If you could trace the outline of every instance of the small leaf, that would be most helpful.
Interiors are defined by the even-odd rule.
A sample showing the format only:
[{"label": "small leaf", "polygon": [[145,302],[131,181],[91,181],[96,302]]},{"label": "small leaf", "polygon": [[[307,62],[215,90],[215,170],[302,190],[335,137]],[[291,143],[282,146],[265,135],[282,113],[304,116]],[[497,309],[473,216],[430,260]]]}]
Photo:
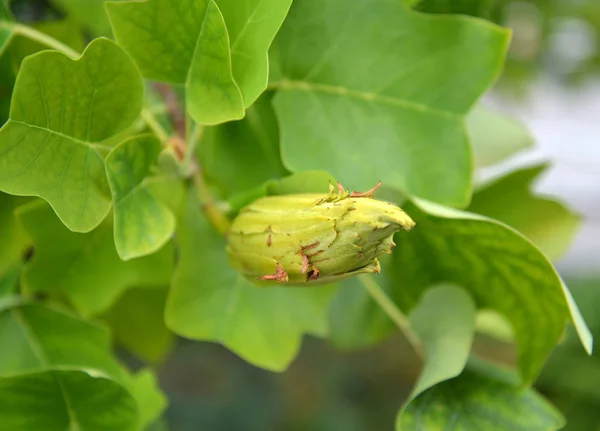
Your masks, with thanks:
[{"label": "small leaf", "polygon": [[469,211],[487,216],[508,224],[526,236],[540,248],[550,259],[556,259],[566,252],[574,237],[580,225],[580,218],[561,203],[544,197],[534,195],[531,189],[532,184],[547,168],[546,163],[513,172],[479,188],[473,197]]},{"label": "small leaf", "polygon": [[168,405],[167,399],[158,387],[155,375],[148,369],[144,369],[132,377],[130,389],[137,402],[139,415],[137,429],[144,430],[157,419],[159,418]]},{"label": "small leaf", "polygon": [[166,328],[164,320],[164,310],[168,291],[164,289],[135,288],[126,291],[103,317],[109,326],[116,342],[145,362],[156,364],[163,362],[173,347],[175,340],[173,333]]},{"label": "small leaf", "polygon": [[144,90],[139,72],[125,53],[114,43],[106,39],[95,39],[88,47],[80,59],[74,60],[57,51],[46,51],[31,56],[24,60],[18,76],[11,106],[10,119],[0,131],[0,190],[11,194],[40,196],[49,202],[66,226],[73,231],[86,232],[96,227],[110,210],[110,200],[103,159],[95,144],[114,135],[131,124],[140,113]]},{"label": "small leaf", "polygon": [[474,152],[475,160],[475,164],[478,168],[492,165],[500,162],[513,154],[533,146],[533,139],[526,127],[516,120],[512,118],[482,107],[479,107],[470,112],[467,118],[467,125]]},{"label": "small leaf", "polygon": [[175,226],[175,217],[168,207],[163,204],[152,192],[149,184],[160,179],[151,177],[161,151],[161,142],[149,134],[128,139],[113,149],[105,160],[108,182],[113,196],[114,206],[114,235],[116,248],[121,259],[128,260],[153,253],[162,248],[174,232]]},{"label": "small leaf", "polygon": [[554,431],[564,427],[564,420],[561,414],[547,401],[532,389],[523,389],[516,374],[492,365],[471,361],[468,368],[459,376],[428,389],[409,404],[397,417],[396,431],[423,431],[453,429],[467,431]]},{"label": "small leaf", "polygon": [[271,42],[284,19],[291,0],[246,0],[242,2],[230,0],[212,1],[181,0],[174,4],[169,0],[149,0],[145,2],[107,2],[107,8],[114,32],[118,41],[134,58],[147,78],[186,86],[187,109],[197,123],[211,125],[243,118],[245,109],[252,104],[266,87],[268,75],[267,51]]},{"label": "small leaf", "polygon": [[122,261],[117,254],[113,240],[111,220],[107,220],[91,233],[87,234],[74,233],[65,228],[56,217],[49,206],[42,202],[36,202],[20,209],[18,217],[32,239],[35,247],[34,258],[25,265],[23,281],[30,292],[45,292],[65,295],[82,315],[91,315],[100,313],[107,309],[126,288],[141,286],[163,286],[168,284],[173,270],[174,251],[171,242],[155,254],[126,262]]},{"label": "small leaf", "polygon": [[206,179],[217,187],[226,196],[245,191],[260,185],[266,181],[280,177],[288,173],[282,164],[279,146],[279,131],[269,95],[265,95],[247,110],[246,116],[242,121],[230,122],[219,126],[206,128],[198,150],[199,159]]},{"label": "small leaf", "polygon": [[487,22],[462,17],[430,16],[409,11],[400,1],[378,0],[349,2],[345,0],[330,0],[325,7],[321,0],[303,0],[294,4],[272,48],[273,58],[279,60],[279,78],[269,84],[277,93],[274,99],[275,110],[280,123],[284,166],[293,171],[321,169],[329,172],[353,190],[369,189],[379,180],[408,194],[451,205],[466,206],[470,198],[472,161],[463,117],[475,101],[492,83],[500,71],[508,43],[508,32]]},{"label": "small leaf", "polygon": [[0,192],[0,278],[2,277],[16,265],[21,261],[23,254],[31,242],[26,233],[15,217],[14,212],[16,208],[28,202],[28,199],[19,197],[11,196]]},{"label": "small leaf", "polygon": [[207,8],[203,18],[202,26],[199,34],[186,83],[186,91],[187,109],[194,120],[200,124],[214,125],[230,120],[240,119],[244,117],[244,106],[241,91],[233,77],[229,39],[223,16],[215,2],[211,0],[207,4]]},{"label": "small leaf", "polygon": [[245,107],[250,106],[266,88],[269,74],[268,49],[285,18],[293,0],[216,0],[225,20],[231,43],[231,51],[233,75],[242,92]]},{"label": "small leaf", "polygon": [[326,310],[333,292],[331,287],[321,287],[314,289],[272,287],[268,288],[256,286],[240,276],[228,266],[224,240],[212,230],[200,210],[200,203],[194,200],[193,196],[188,196],[177,224],[177,237],[180,247],[180,259],[167,304],[166,315],[167,326],[179,335],[189,338],[219,342],[252,364],[275,371],[283,371],[298,352],[303,332],[323,336],[327,331]]},{"label": "small leaf", "polygon": [[459,375],[463,370],[468,360],[475,329],[475,305],[469,295],[462,289],[451,286],[440,286],[428,290],[423,296],[419,304],[414,308],[409,317],[411,326],[422,341],[424,347],[425,361],[424,367],[410,397],[412,399],[428,389],[439,383]]}]

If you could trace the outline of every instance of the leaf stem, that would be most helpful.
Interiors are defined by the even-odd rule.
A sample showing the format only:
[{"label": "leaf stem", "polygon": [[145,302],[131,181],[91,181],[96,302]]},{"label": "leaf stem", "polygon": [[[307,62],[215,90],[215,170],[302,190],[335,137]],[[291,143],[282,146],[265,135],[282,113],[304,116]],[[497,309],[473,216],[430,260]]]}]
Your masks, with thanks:
[{"label": "leaf stem", "polygon": [[409,320],[376,282],[369,275],[360,275],[359,278],[365,289],[371,297],[381,308],[388,316],[399,328],[403,333],[408,342],[416,354],[420,359],[424,359],[424,349],[419,337],[413,329]]},{"label": "leaf stem", "polygon": [[198,168],[194,173],[192,178],[202,205],[202,210],[207,218],[213,226],[220,234],[225,235],[229,228],[230,222],[223,211],[218,207],[210,190],[204,181]]},{"label": "leaf stem", "polygon": [[201,140],[204,132],[204,127],[194,122],[191,128],[191,132],[188,136],[186,147],[186,151],[183,162],[184,166],[189,167],[195,154],[196,148]]},{"label": "leaf stem", "polygon": [[12,30],[14,34],[17,34],[38,42],[50,48],[60,51],[74,59],[79,58],[81,54],[58,40],[31,27],[22,24],[16,23],[13,24],[3,23],[2,27]]},{"label": "leaf stem", "polygon": [[169,137],[169,135],[162,125],[158,121],[152,112],[148,108],[144,108],[141,113],[141,117],[144,121],[157,136],[161,142],[166,143]]}]

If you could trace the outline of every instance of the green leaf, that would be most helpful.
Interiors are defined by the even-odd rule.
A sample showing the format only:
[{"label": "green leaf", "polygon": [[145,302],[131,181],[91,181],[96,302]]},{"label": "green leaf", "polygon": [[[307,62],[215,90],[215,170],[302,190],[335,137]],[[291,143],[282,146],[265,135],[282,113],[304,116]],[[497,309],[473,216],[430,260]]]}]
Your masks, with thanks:
[{"label": "green leaf", "polygon": [[94,36],[111,36],[110,24],[107,17],[104,6],[105,0],[51,0],[52,3],[69,16],[68,17],[81,26],[91,31]]},{"label": "green leaf", "polygon": [[22,281],[31,292],[45,292],[65,295],[82,315],[91,315],[100,313],[107,309],[125,289],[140,286],[163,286],[169,283],[173,269],[174,252],[172,244],[168,244],[156,254],[126,262],[122,261],[116,252],[112,233],[113,227],[111,221],[107,220],[91,233],[87,234],[74,233],[65,228],[52,212],[51,208],[42,202],[36,202],[21,209],[18,214],[19,219],[33,240],[35,251],[33,259],[26,264]]},{"label": "green leaf", "polygon": [[420,376],[409,398],[413,399],[426,390],[441,382],[457,376],[462,372],[468,360],[475,329],[475,305],[469,295],[462,289],[451,286],[440,286],[429,290],[425,292],[419,304],[414,308],[409,317],[411,326],[422,341],[425,355],[425,364]]},{"label": "green leaf", "polygon": [[146,372],[139,374],[132,379],[110,354],[110,339],[107,331],[64,312],[38,304],[4,300],[0,305],[0,348],[4,354],[0,357],[0,399],[4,400],[0,407],[0,419],[7,429],[18,431],[79,429],[84,430],[127,430],[138,429],[159,415],[162,409],[158,401],[163,396],[156,391],[152,376]]},{"label": "green leaf", "polygon": [[397,416],[396,431],[427,431],[452,429],[464,431],[555,431],[564,426],[564,419],[559,412],[533,389],[523,389],[516,374],[489,364],[476,363],[471,361],[468,367],[460,376],[432,387],[420,395]]},{"label": "green leaf", "polygon": [[326,312],[333,290],[329,286],[313,289],[271,287],[258,287],[243,278],[228,266],[224,239],[211,229],[200,210],[200,204],[190,195],[186,201],[177,224],[177,237],[180,248],[180,258],[167,304],[166,313],[167,326],[179,335],[189,338],[219,342],[252,364],[275,371],[283,371],[298,352],[303,332],[323,336],[327,331]]},{"label": "green leaf", "polygon": [[[473,297],[478,309],[494,310],[507,318],[516,337],[520,373],[526,383],[533,381],[547,357],[562,335],[570,313],[585,348],[589,353],[592,348],[592,337],[570,293],[547,258],[529,241],[516,231],[500,222],[473,214],[454,210],[419,200],[418,205],[408,204],[403,208],[416,222],[416,227],[410,232],[396,234],[395,241],[397,245],[389,261],[381,260],[382,274],[376,278],[383,289],[403,311],[408,312],[416,305],[425,291],[436,284],[449,283],[465,288]],[[384,319],[382,312],[359,286],[348,286],[344,284],[334,300],[330,317],[333,341],[343,347],[362,347],[376,343],[398,329],[388,320]]]},{"label": "green leaf", "polygon": [[114,206],[114,235],[116,248],[121,259],[126,260],[154,253],[165,245],[175,230],[175,215],[152,192],[149,186],[153,181],[161,181],[156,177],[151,177],[156,168],[157,160],[162,148],[160,141],[149,134],[128,139],[113,149],[105,160],[108,182],[113,196]]},{"label": "green leaf", "polygon": [[268,67],[266,53],[272,40],[284,19],[291,0],[246,0],[242,3],[232,0],[212,1],[182,0],[174,4],[169,0],[151,0],[144,2],[107,2],[107,8],[115,35],[119,43],[132,55],[147,78],[186,86],[187,109],[196,122],[207,125],[212,125],[244,117],[244,110],[255,101],[267,85]]},{"label": "green leaf", "polygon": [[522,233],[538,246],[549,258],[556,259],[566,252],[574,237],[580,225],[580,217],[560,203],[544,197],[534,195],[531,190],[532,183],[548,168],[547,163],[519,170],[483,186],[474,194],[469,211],[502,221]]},{"label": "green leaf", "polygon": [[96,227],[108,213],[111,204],[102,156],[96,144],[123,130],[132,123],[141,111],[144,90],[140,75],[132,61],[117,45],[105,38],[92,41],[80,59],[74,60],[57,51],[46,51],[31,56],[24,60],[18,76],[11,106],[10,119],[0,131],[0,190],[11,194],[40,196],[49,202],[66,226],[73,231],[86,232]]},{"label": "green leaf", "polygon": [[0,379],[0,397],[3,401],[0,407],[0,419],[4,427],[13,431],[32,431],[36,430],[53,431],[76,430],[111,431],[130,431],[137,421],[136,403],[130,394],[118,383],[96,372],[86,371],[57,369],[50,371],[39,371],[9,376]]},{"label": "green leaf", "polygon": [[21,261],[23,254],[30,244],[30,241],[26,233],[15,217],[14,212],[17,207],[29,201],[25,198],[11,196],[0,192],[0,279],[17,264]]},{"label": "green leaf", "polygon": [[167,289],[157,289],[135,288],[126,291],[103,317],[109,326],[116,342],[145,362],[156,364],[162,363],[173,347],[175,340],[173,333],[166,328],[163,316],[167,294]]},{"label": "green leaf", "polygon": [[516,120],[512,118],[482,107],[479,107],[470,112],[467,118],[467,125],[474,152],[475,162],[476,167],[483,167],[495,164],[518,152],[533,146],[533,138],[525,126]]},{"label": "green leaf", "polygon": [[246,117],[242,120],[206,129],[198,150],[198,156],[206,179],[211,183],[216,185],[222,193],[226,196],[253,188],[271,179],[279,178],[287,173],[282,163],[279,148],[279,131],[271,104],[271,97],[267,94],[262,97],[251,107],[247,111]]},{"label": "green leaf", "polygon": [[396,241],[398,245],[393,255],[394,264],[389,268],[390,276],[397,287],[393,292],[395,301],[405,310],[409,310],[415,305],[425,289],[434,284],[448,282],[464,287],[470,292],[479,308],[492,309],[506,316],[513,326],[517,342],[519,370],[525,382],[530,382],[537,376],[543,363],[562,335],[570,313],[586,350],[591,353],[592,337],[566,287],[547,258],[530,242],[516,231],[495,220],[421,201],[416,205],[405,206],[405,210],[418,224],[410,233],[398,235]]},{"label": "green leaf", "polygon": [[249,107],[267,87],[269,68],[267,52],[276,34],[284,20],[292,3],[292,0],[216,0],[225,20],[231,43],[231,51],[233,75],[241,90],[244,101],[244,106]]},{"label": "green leaf", "polygon": [[167,399],[158,387],[157,380],[154,374],[148,369],[144,369],[132,377],[130,388],[134,397],[137,401],[139,414],[138,423],[138,429],[143,430],[149,425],[159,418],[166,408],[168,403]]},{"label": "green leaf", "polygon": [[476,100],[492,83],[500,71],[510,33],[486,22],[463,17],[431,16],[415,13],[405,8],[400,1],[382,0],[352,2],[351,7],[346,0],[330,0],[325,6],[321,0],[305,0],[294,3],[273,47],[275,58],[280,60],[279,79],[269,85],[278,92],[273,101],[281,129],[283,164],[291,170],[322,169],[328,171],[350,188],[358,190],[371,188],[379,180],[408,194],[451,205],[465,206],[470,199],[472,161],[463,117]]}]

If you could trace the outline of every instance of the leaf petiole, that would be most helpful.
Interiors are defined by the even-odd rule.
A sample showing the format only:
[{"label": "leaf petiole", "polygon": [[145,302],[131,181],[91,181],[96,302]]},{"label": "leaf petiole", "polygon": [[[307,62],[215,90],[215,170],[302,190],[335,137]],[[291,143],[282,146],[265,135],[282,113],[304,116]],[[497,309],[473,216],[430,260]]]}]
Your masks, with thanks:
[{"label": "leaf petiole", "polygon": [[10,30],[16,35],[20,35],[34,41],[36,41],[48,47],[59,51],[75,59],[79,58],[81,54],[58,40],[50,36],[31,27],[17,23],[10,23],[4,22],[0,23],[0,27]]},{"label": "leaf petiole", "polygon": [[389,297],[373,279],[368,275],[360,275],[358,277],[367,292],[388,316],[399,328],[418,357],[423,360],[424,358],[424,349],[421,340],[410,324],[409,320]]}]

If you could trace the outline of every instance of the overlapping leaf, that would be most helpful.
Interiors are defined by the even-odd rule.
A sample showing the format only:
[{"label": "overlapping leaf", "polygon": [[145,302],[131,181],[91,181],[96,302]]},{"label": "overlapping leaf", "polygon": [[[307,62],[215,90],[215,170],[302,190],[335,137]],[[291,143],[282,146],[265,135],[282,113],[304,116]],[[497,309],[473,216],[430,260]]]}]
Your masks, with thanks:
[{"label": "overlapping leaf", "polygon": [[475,305],[469,295],[462,289],[452,286],[441,286],[429,290],[424,295],[409,317],[411,326],[422,342],[425,359],[424,367],[411,395],[411,400],[426,390],[441,382],[457,376],[462,372],[468,360],[475,329]]},{"label": "overlapping leaf", "polygon": [[243,117],[245,109],[256,100],[260,93],[266,88],[268,75],[267,51],[288,10],[291,0],[246,0],[242,2],[231,0],[182,0],[175,3],[169,0],[150,0],[146,2],[107,2],[107,8],[114,32],[118,41],[135,59],[144,75],[150,79],[186,85],[187,110],[199,124],[216,124]]},{"label": "overlapping leaf", "polygon": [[126,260],[154,253],[162,247],[170,239],[175,227],[175,217],[171,210],[156,197],[151,188],[153,182],[162,180],[153,176],[158,158],[162,148],[160,141],[152,136],[147,135],[130,138],[113,149],[106,159],[106,166],[107,176],[114,202],[114,235],[116,248],[121,259]]},{"label": "overlapping leaf", "polygon": [[561,414],[533,389],[523,389],[516,374],[492,365],[471,361],[468,367],[460,376],[432,387],[417,397],[397,416],[396,431],[423,431],[447,429],[470,431],[556,431],[564,426],[564,420]]},{"label": "overlapping leaf", "polygon": [[87,232],[96,227],[108,213],[111,202],[104,167],[104,160],[96,144],[123,130],[133,122],[141,110],[144,89],[139,72],[127,55],[114,43],[106,39],[96,39],[88,47],[80,59],[74,60],[59,52],[47,51],[30,56],[23,63],[17,79],[11,106],[10,119],[0,131],[0,190],[11,194],[40,196],[49,202],[66,226],[76,232]]},{"label": "overlapping leaf", "polygon": [[395,0],[356,1],[332,0],[306,0],[294,3],[273,47],[273,61],[280,62],[269,86],[278,91],[273,101],[281,128],[283,163],[292,170],[321,169],[329,171],[352,189],[367,189],[380,180],[409,194],[450,205],[466,205],[470,199],[472,162],[463,117],[470,107],[498,75],[508,41],[508,32],[485,22],[462,17],[429,16],[412,12]]},{"label": "overlapping leaf", "polygon": [[243,278],[228,266],[224,239],[215,232],[205,219],[200,209],[200,202],[191,194],[186,200],[177,224],[177,238],[180,248],[180,259],[167,305],[166,318],[168,327],[178,334],[188,338],[219,342],[252,364],[276,371],[284,370],[298,352],[303,332],[323,336],[326,332],[326,310],[333,291],[327,287],[312,289],[272,287],[258,287]]},{"label": "overlapping leaf", "polygon": [[146,373],[133,377],[129,376],[110,354],[110,346],[108,334],[104,329],[88,323],[66,313],[37,304],[20,303],[6,298],[0,305],[0,347],[3,353],[0,360],[0,419],[4,427],[15,431],[81,429],[114,431],[140,429],[161,413],[165,403],[156,402],[163,397],[156,389],[153,376]]},{"label": "overlapping leaf", "polygon": [[[425,290],[434,284],[448,282],[466,288],[474,298],[478,308],[492,309],[507,317],[513,326],[519,351],[518,363],[521,375],[527,383],[535,378],[548,355],[563,333],[570,312],[586,349],[590,352],[592,343],[591,336],[568,290],[547,259],[538,249],[520,234],[499,222],[472,214],[456,211],[420,201],[419,206],[406,204],[405,209],[418,225],[411,232],[398,234],[396,238],[397,247],[389,264],[382,263],[382,274],[379,278],[387,292],[402,309],[409,310],[414,307]],[[352,308],[354,321],[352,325],[358,333],[362,325],[371,330],[369,334],[354,338],[347,332],[341,335],[343,344],[348,346],[376,342],[396,328],[380,319],[375,327],[369,322],[380,312],[373,303],[364,299],[365,293],[351,286],[350,294],[363,305]],[[332,325],[334,341],[337,337],[335,328],[344,328],[343,322],[349,321],[338,306],[338,312],[332,315],[332,319],[340,321]],[[345,295],[343,286],[339,292],[339,296]],[[348,300],[338,297],[334,302]]]},{"label": "overlapping leaf", "polygon": [[574,237],[580,224],[579,217],[559,202],[540,196],[534,195],[531,189],[533,183],[546,169],[548,165],[537,165],[517,171],[483,186],[474,195],[469,210],[506,223],[526,236],[532,241],[550,258],[556,259],[564,253]]},{"label": "overlapping leaf", "polygon": [[109,326],[116,342],[123,347],[146,362],[154,364],[162,362],[167,356],[174,344],[175,338],[173,333],[166,328],[164,320],[164,311],[167,294],[167,289],[159,289],[136,288],[126,291],[103,317]]},{"label": "overlapping leaf", "polygon": [[492,165],[520,151],[530,148],[533,144],[533,138],[525,126],[514,119],[486,108],[482,107],[478,107],[471,112],[467,118],[467,122],[468,130],[474,152],[475,164],[478,168]]},{"label": "overlapping leaf", "polygon": [[233,193],[239,193],[257,186],[271,179],[283,176],[287,172],[282,164],[279,148],[279,132],[271,103],[271,95],[265,94],[251,107],[247,111],[246,116],[243,120],[205,129],[203,138],[198,150],[198,155],[205,177],[219,188],[224,195],[229,196]]},{"label": "overlapping leaf", "polygon": [[42,202],[37,202],[20,209],[18,217],[32,239],[35,247],[35,254],[24,270],[23,282],[31,292],[42,292],[65,295],[81,313],[87,315],[100,313],[108,308],[124,290],[131,287],[144,286],[163,286],[169,283],[173,269],[174,259],[173,245],[169,243],[157,253],[145,257],[124,262],[119,257],[114,246],[111,221],[107,220],[91,233],[87,234],[74,233],[65,228],[56,217],[49,206]]}]

